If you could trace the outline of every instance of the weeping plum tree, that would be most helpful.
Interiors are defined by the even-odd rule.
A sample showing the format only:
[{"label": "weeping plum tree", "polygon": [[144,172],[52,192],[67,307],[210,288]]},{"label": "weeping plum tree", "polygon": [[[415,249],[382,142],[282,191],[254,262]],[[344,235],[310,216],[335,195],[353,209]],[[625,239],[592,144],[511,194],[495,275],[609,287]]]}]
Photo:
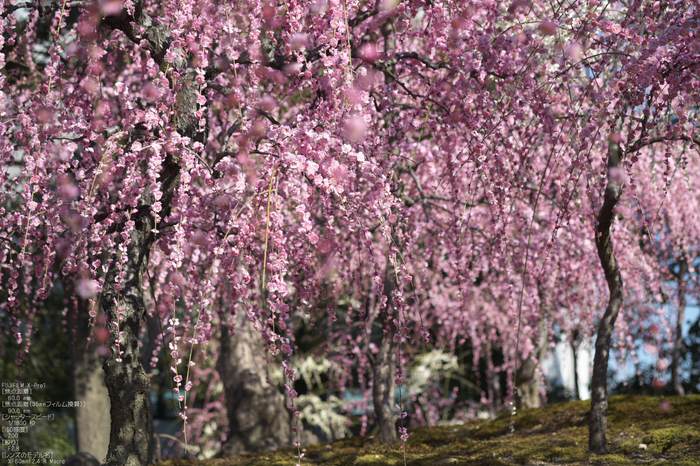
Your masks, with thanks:
[{"label": "weeping plum tree", "polygon": [[[339,386],[361,385],[387,413],[378,417],[384,441],[393,442],[396,417],[406,442],[405,407],[392,413],[393,384],[404,384],[408,359],[428,341],[448,351],[469,339],[476,364],[494,348],[503,349],[512,395],[516,374],[529,374],[527,362],[540,357],[547,328],[558,325],[570,336],[589,337],[603,307],[596,343],[590,449],[605,453],[607,353],[616,334],[623,343],[630,330],[655,316],[630,314],[622,327],[616,317],[625,314],[625,294],[650,297],[637,232],[650,219],[626,215],[621,207],[638,202],[642,186],[635,179],[672,163],[679,151],[698,151],[693,120],[698,104],[698,10],[689,2],[623,2],[591,0],[561,4],[531,0],[469,2],[325,0],[315,2],[154,0],[17,1],[0,5],[3,27],[1,41],[0,213],[2,312],[9,316],[19,365],[30,348],[34,315],[60,274],[92,300],[91,324],[104,313],[110,336],[104,371],[111,402],[111,433],[106,465],[135,465],[148,463],[148,377],[141,363],[139,341],[146,313],[162,320],[174,386],[186,431],[190,396],[198,374],[194,358],[229,321],[232,340],[243,321],[239,343],[254,344],[269,364],[282,364],[293,438],[298,432],[293,339],[295,324],[304,317],[318,326],[340,368],[351,362],[358,371],[336,377]],[[379,348],[372,340],[372,322],[383,323]],[[652,155],[658,145],[667,147],[663,161]],[[664,198],[673,194],[663,189],[652,194]],[[242,337],[253,328],[261,338]]]},{"label": "weeping plum tree", "polygon": [[[696,298],[698,294],[698,283],[693,278],[694,262],[697,257],[700,234],[697,224],[686,213],[698,211],[698,202],[693,181],[698,177],[697,151],[688,146],[677,151],[667,143],[654,148],[649,155],[656,160],[655,167],[651,170],[637,174],[638,183],[644,187],[638,198],[640,215],[645,214],[650,220],[648,229],[641,229],[643,250],[656,263],[665,286],[661,286],[667,296],[672,314],[670,318],[673,329],[669,350],[670,364],[667,356],[658,360],[657,369],[660,373],[671,371],[670,386],[676,395],[684,395],[685,391],[681,379],[680,365],[683,358],[684,348],[683,326],[685,317],[685,308],[689,297]],[[668,201],[673,199],[683,199],[682,203]]]}]

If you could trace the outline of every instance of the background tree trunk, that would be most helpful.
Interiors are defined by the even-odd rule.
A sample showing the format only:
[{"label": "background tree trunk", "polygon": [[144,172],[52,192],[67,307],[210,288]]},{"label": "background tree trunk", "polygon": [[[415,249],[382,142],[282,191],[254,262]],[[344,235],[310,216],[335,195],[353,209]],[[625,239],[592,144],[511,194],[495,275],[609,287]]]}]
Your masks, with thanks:
[{"label": "background tree trunk", "polygon": [[84,407],[75,408],[75,436],[77,452],[90,454],[102,463],[106,457],[109,443],[110,431],[110,401],[104,378],[104,372],[102,368],[103,357],[98,354],[99,344],[94,339],[88,344],[88,338],[92,329],[89,323],[87,301],[79,299],[74,323],[75,335],[72,351],[72,369],[74,400],[83,403]]},{"label": "background tree trunk", "polygon": [[[382,313],[380,309],[381,333],[377,332],[373,326],[372,340],[378,340],[379,334],[381,339],[378,346],[379,350],[374,361],[373,372],[373,385],[372,392],[374,409],[380,433],[380,444],[392,445],[398,442],[396,426],[396,404],[395,395],[396,387],[395,383],[396,367],[395,355],[396,347],[391,329],[391,320],[388,313],[391,305],[392,295],[396,287],[395,272],[387,254],[384,284],[382,295],[387,297],[386,312]],[[395,49],[393,20],[389,19],[380,27],[384,40],[384,49],[385,53]],[[385,74],[386,82],[393,82],[395,67],[391,66]],[[394,237],[394,241],[398,246],[398,238]]]},{"label": "background tree trunk", "polygon": [[516,375],[516,401],[518,409],[533,408],[537,408],[541,407],[541,387],[539,370],[537,370],[546,354],[548,345],[547,321],[544,313],[541,313],[538,323],[538,340],[534,354],[535,359],[531,357],[523,363]]},{"label": "background tree trunk", "polygon": [[570,342],[573,358],[573,363],[574,369],[573,373],[574,379],[574,396],[576,401],[580,400],[581,398],[579,386],[578,360],[578,352],[577,348],[576,337],[574,337],[574,341]]},{"label": "background tree trunk", "polygon": [[261,336],[246,319],[245,314],[241,313],[236,317],[235,335],[230,335],[228,327],[224,321],[221,326],[221,345],[217,368],[224,386],[229,427],[228,435],[217,457],[230,456],[248,452],[264,451],[282,448],[290,445],[292,436],[290,411],[285,407],[285,397],[278,389],[267,382],[267,364],[263,357],[264,351],[264,342]]},{"label": "background tree trunk", "polygon": [[493,347],[492,343],[489,339],[486,344],[486,375],[487,391],[491,399],[490,410],[490,418],[495,419],[502,406],[502,392],[499,374],[496,373],[493,358]]},{"label": "background tree trunk", "polygon": [[[611,226],[614,215],[613,210],[617,204],[621,190],[621,185],[609,175],[603,204],[597,217],[596,238],[598,254],[604,272],[610,295],[608,305],[598,327],[595,349],[594,364],[591,385],[591,410],[589,422],[589,448],[591,452],[601,455],[607,453],[607,444],[606,435],[608,402],[607,397],[607,374],[609,354],[615,321],[623,304],[623,280],[615,257],[611,234]],[[609,144],[609,169],[619,169],[621,160],[619,145],[611,140]]]},{"label": "background tree trunk", "polygon": [[373,370],[374,381],[373,382],[373,404],[380,432],[380,444],[393,445],[398,441],[395,423],[396,421],[396,407],[395,392],[396,388],[394,380],[396,369],[394,358],[395,346],[391,329],[383,335]]},{"label": "background tree trunk", "polygon": [[685,256],[679,261],[678,286],[678,307],[676,331],[673,347],[673,357],[671,367],[671,383],[675,395],[680,396],[685,396],[685,391],[680,381],[679,369],[684,342],[682,331],[686,301],[686,277],[688,270],[688,262]]},{"label": "background tree trunk", "polygon": [[373,331],[373,339],[377,339],[377,336],[381,335],[381,340],[378,352],[375,359],[373,369],[373,405],[380,432],[380,443],[388,445],[394,445],[398,440],[395,422],[396,422],[395,394],[396,386],[394,381],[396,373],[396,365],[394,357],[396,346],[391,329],[391,322],[389,318],[389,312],[391,304],[391,300],[395,287],[395,280],[394,269],[387,256],[387,261],[383,292],[383,296],[387,296],[387,305],[384,314],[380,309],[381,334],[377,331]]}]

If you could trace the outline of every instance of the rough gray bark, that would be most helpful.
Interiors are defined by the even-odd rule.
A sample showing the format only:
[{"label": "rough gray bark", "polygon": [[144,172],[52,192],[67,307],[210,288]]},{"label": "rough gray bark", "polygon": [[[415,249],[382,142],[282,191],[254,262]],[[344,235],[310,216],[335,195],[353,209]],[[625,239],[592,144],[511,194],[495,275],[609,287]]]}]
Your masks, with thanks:
[{"label": "rough gray bark", "polygon": [[683,347],[683,341],[682,326],[684,318],[684,314],[686,305],[686,276],[688,272],[688,262],[686,257],[682,257],[679,263],[679,272],[677,277],[678,285],[678,307],[676,331],[673,348],[673,357],[671,367],[671,383],[675,395],[680,396],[685,396],[685,391],[680,381],[679,370]]},{"label": "rough gray bark", "polygon": [[[381,343],[377,346],[379,350],[374,360],[373,373],[373,405],[380,432],[380,444],[393,445],[398,441],[396,426],[396,415],[395,384],[396,366],[394,355],[396,348],[388,312],[391,305],[391,299],[395,286],[394,270],[388,258],[387,263],[383,291],[383,295],[387,297],[387,310],[381,314]],[[374,332],[376,339],[380,332]]]},{"label": "rough gray bark", "polygon": [[80,452],[67,458],[63,464],[63,466],[99,466],[100,462],[92,455],[84,452]]},{"label": "rough gray bark", "polygon": [[516,375],[516,406],[520,409],[533,408],[537,408],[541,407],[541,399],[540,390],[541,384],[537,369],[546,354],[548,345],[547,322],[545,315],[542,312],[538,322],[538,340],[535,349],[534,355],[522,364]]},{"label": "rough gray bark", "polygon": [[[596,338],[594,364],[591,385],[591,410],[589,422],[589,448],[591,452],[599,455],[607,454],[607,443],[606,436],[608,401],[607,396],[607,374],[609,354],[615,321],[623,304],[623,283],[621,273],[615,257],[611,234],[611,228],[614,215],[613,211],[618,201],[621,191],[621,184],[609,176],[603,203],[598,214],[596,232],[596,240],[598,255],[604,272],[610,295],[606,310],[599,324]],[[609,169],[621,167],[621,156],[618,144],[611,141],[609,145]]]},{"label": "rough gray bark", "polygon": [[267,382],[267,364],[263,358],[264,350],[264,342],[259,332],[245,319],[245,315],[241,314],[236,318],[235,335],[230,336],[227,324],[221,325],[220,355],[216,365],[224,386],[229,427],[228,435],[218,456],[232,456],[247,452],[256,452],[282,448],[290,445],[292,436],[290,412],[285,408],[285,398],[276,387]]},{"label": "rough gray bark", "polygon": [[116,266],[121,258],[115,257],[108,273],[103,290],[102,300],[109,325],[119,322],[118,327],[111,327],[110,347],[111,354],[104,363],[105,381],[111,400],[111,426],[109,450],[105,464],[111,466],[143,466],[149,464],[148,449],[149,438],[148,429],[150,381],[141,363],[139,344],[139,337],[141,321],[144,317],[143,289],[141,285],[144,272],[148,262],[148,252],[153,241],[150,231],[153,227],[152,218],[148,215],[136,217],[136,227],[130,234],[131,241],[127,250],[128,258],[123,266],[125,277],[122,292],[116,291],[115,286],[119,271]]},{"label": "rough gray bark", "polygon": [[102,368],[103,359],[98,353],[99,344],[94,341],[86,344],[90,331],[88,310],[86,301],[79,301],[75,324],[75,339],[72,354],[72,369],[74,400],[84,403],[84,407],[76,408],[75,413],[76,451],[81,452],[103,461],[107,454],[110,432],[110,402],[104,379],[104,372]]},{"label": "rough gray bark", "polygon": [[[149,405],[150,381],[141,363],[139,337],[142,319],[146,318],[142,287],[143,275],[148,264],[148,256],[155,239],[152,231],[156,225],[149,206],[153,200],[144,195],[131,219],[136,223],[131,233],[126,258],[114,256],[103,287],[102,302],[111,332],[109,343],[110,355],[104,362],[105,380],[111,403],[111,421],[110,440],[105,466],[146,466],[149,462]],[[135,16],[129,15],[125,9],[117,15],[104,17],[103,22],[107,27],[125,32],[128,38],[137,44],[145,37],[151,57],[161,66],[170,42],[170,32],[166,27],[157,23],[143,10],[141,2],[135,2]],[[195,139],[197,126],[195,115],[197,109],[195,88],[192,72],[182,73],[174,120],[176,129],[181,135]],[[168,155],[165,160],[159,178],[163,191],[161,218],[167,217],[170,212],[172,199],[180,179],[180,168],[176,156]],[[125,277],[120,292],[115,287],[122,259],[126,259],[121,267]],[[185,64],[183,60],[173,64],[175,69],[182,69]],[[136,25],[140,26],[140,34],[136,35]],[[124,230],[124,224],[116,226],[118,230]]]}]

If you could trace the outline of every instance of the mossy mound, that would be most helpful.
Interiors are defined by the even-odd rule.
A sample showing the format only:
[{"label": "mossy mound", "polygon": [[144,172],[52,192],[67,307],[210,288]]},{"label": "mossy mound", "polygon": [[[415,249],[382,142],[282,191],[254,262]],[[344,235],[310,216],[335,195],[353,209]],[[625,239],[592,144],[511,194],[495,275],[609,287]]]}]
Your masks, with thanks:
[{"label": "mossy mound", "polygon": [[[538,409],[520,411],[515,418],[514,433],[510,432],[511,417],[506,413],[491,421],[474,421],[460,426],[423,428],[410,431],[410,439],[404,449],[380,445],[375,437],[345,439],[331,443],[305,447],[302,464],[336,466],[404,465],[408,466],[477,465],[613,465],[624,464],[700,466],[700,394],[691,396],[666,398],[634,396],[617,396],[609,399],[608,436],[609,454],[604,456],[589,455],[588,450],[588,416],[590,409],[590,401],[554,404]],[[252,454],[222,459],[201,461],[173,460],[159,463],[155,466],[293,466],[298,463],[296,448],[272,452]]]}]

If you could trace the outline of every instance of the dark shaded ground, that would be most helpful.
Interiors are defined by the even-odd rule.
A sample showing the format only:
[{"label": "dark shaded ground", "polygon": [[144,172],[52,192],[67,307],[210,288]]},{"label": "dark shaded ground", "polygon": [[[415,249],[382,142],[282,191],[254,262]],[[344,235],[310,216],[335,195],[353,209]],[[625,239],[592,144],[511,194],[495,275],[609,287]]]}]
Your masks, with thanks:
[{"label": "dark shaded ground", "polygon": [[[472,465],[615,465],[619,464],[670,465],[700,465],[700,395],[666,398],[623,395],[610,398],[608,426],[609,455],[599,456],[587,454],[589,401],[554,404],[541,409],[520,411],[515,418],[515,433],[509,434],[510,416],[504,414],[492,421],[474,421],[461,426],[412,429],[406,448],[405,464],[409,466]],[[305,454],[300,464],[338,466],[361,465],[404,465],[404,451],[398,447],[381,446],[375,437],[355,437],[349,439],[307,447],[302,450]],[[260,454],[251,454],[223,459],[202,461],[174,460],[158,463],[157,466],[224,466],[235,465],[258,466],[293,466],[298,462],[296,448]]]}]

